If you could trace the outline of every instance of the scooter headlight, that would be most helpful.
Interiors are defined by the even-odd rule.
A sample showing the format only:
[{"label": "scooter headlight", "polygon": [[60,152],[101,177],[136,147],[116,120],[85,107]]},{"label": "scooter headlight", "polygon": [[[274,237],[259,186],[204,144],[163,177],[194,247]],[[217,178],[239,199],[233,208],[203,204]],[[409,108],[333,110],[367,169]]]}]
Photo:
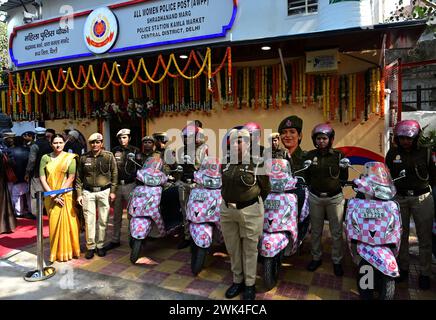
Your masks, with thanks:
[{"label": "scooter headlight", "polygon": [[395,195],[395,193],[393,189],[389,186],[375,185],[374,187],[373,185],[374,195],[375,197],[382,200],[388,200],[392,199]]},{"label": "scooter headlight", "polygon": [[286,181],[285,179],[278,179],[270,178],[271,190],[273,192],[283,192],[285,191]]},{"label": "scooter headlight", "polygon": [[144,176],[144,184],[145,184],[149,186],[157,186],[161,184],[161,177],[159,176],[152,176],[147,174],[147,175]]},{"label": "scooter headlight", "polygon": [[220,188],[222,184],[222,180],[220,177],[216,177],[214,178],[204,175],[203,178],[203,183],[204,187],[211,189],[216,189]]}]

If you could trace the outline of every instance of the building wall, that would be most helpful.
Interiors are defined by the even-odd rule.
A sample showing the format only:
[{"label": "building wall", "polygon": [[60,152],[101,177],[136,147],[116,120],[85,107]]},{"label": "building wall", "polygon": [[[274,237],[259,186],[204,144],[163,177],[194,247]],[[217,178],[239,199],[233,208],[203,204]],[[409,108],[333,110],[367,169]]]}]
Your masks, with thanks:
[{"label": "building wall", "polygon": [[[235,126],[244,124],[249,121],[255,121],[261,124],[263,129],[270,130],[273,132],[277,131],[280,121],[290,115],[295,114],[302,118],[304,122],[302,147],[307,150],[312,149],[313,145],[310,136],[312,128],[317,124],[324,122],[322,110],[316,105],[309,106],[304,108],[299,104],[286,105],[278,110],[271,109],[267,110],[252,110],[247,108],[239,110],[235,110],[231,105],[228,110],[223,110],[221,104],[214,102],[212,112],[208,114],[200,111],[191,113],[187,115],[175,114],[166,114],[159,118],[152,119],[147,122],[147,134],[160,131],[166,131],[170,129],[181,129],[190,121],[197,119],[203,123],[203,127],[210,129],[219,137],[219,129],[229,129]],[[372,151],[380,155],[384,155],[385,151],[383,147],[382,139],[384,134],[384,120],[376,116],[371,116],[367,122],[363,123],[356,121],[346,125],[338,121],[331,122],[336,131],[335,147],[348,146],[358,146]],[[354,59],[346,55],[339,54],[339,74],[346,74],[364,71],[373,66],[363,61]],[[378,55],[371,53],[359,55],[372,62],[378,61]],[[265,64],[264,60],[250,63],[239,64],[246,66],[248,65]],[[181,146],[181,139],[173,142],[173,148],[177,148]],[[219,140],[215,148],[216,155],[219,155],[218,146],[222,144]],[[275,61],[269,61],[271,64]],[[279,63],[278,59],[275,63]]]},{"label": "building wall", "polygon": [[[399,0],[372,0],[346,1],[330,4],[328,0],[319,0],[318,13],[305,15],[287,16],[287,0],[276,0],[272,1],[258,0],[239,0],[238,5],[238,10],[236,19],[232,29],[225,38],[200,41],[195,43],[201,44],[225,41],[239,41],[281,36],[301,34],[323,31],[360,27],[367,27],[384,21],[386,16]],[[67,5],[76,12],[94,9],[101,6],[115,4],[121,1],[103,0],[76,1],[66,4],[64,0],[53,0],[51,1],[43,1],[43,20],[59,17],[65,15]],[[23,8],[21,7],[9,12],[8,29],[8,34],[12,33],[13,27],[23,25]],[[158,48],[147,48],[142,51],[147,52],[158,51],[165,48],[173,48],[187,46],[183,43],[170,46],[162,46]],[[34,12],[35,8],[31,5],[27,5],[29,11]]]},{"label": "building wall", "polygon": [[[215,133],[218,141],[214,141],[211,138],[208,143],[217,157],[219,154],[219,147],[221,146],[223,134],[219,135],[220,129],[227,131],[234,126],[241,125],[249,121],[255,121],[259,123],[264,130],[271,130],[268,132],[276,132],[280,121],[291,115],[297,115],[303,119],[303,138],[301,146],[304,150],[310,150],[314,148],[311,138],[311,131],[315,125],[324,122],[322,111],[315,106],[311,106],[304,108],[300,105],[287,105],[278,110],[261,110],[253,111],[249,109],[235,110],[231,108],[223,111],[218,105],[210,115],[200,112],[194,112],[187,115],[169,115],[149,121],[148,124],[148,133],[177,129],[181,130],[188,122],[197,119],[203,123],[203,128],[211,130]],[[330,122],[336,132],[334,147],[352,146],[364,148],[383,156],[385,151],[382,148],[382,139],[384,132],[384,120],[376,116],[371,116],[369,120],[363,123],[357,120],[347,125],[338,121]],[[181,145],[181,140],[177,137],[169,137],[172,142],[168,145],[173,149],[178,149]],[[268,145],[263,133],[264,145]]]}]

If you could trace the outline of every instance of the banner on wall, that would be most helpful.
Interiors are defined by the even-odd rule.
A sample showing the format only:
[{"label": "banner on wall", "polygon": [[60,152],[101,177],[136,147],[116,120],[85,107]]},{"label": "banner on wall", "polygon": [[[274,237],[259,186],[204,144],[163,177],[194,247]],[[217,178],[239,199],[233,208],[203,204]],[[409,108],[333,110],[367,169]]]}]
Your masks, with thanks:
[{"label": "banner on wall", "polygon": [[77,61],[88,60],[100,54],[105,54],[105,58],[118,55],[124,52],[136,53],[148,48],[226,37],[228,32],[232,27],[237,13],[237,0],[151,0],[135,0],[77,13],[70,18],[75,22],[70,24],[68,18],[62,17],[16,27],[10,36],[9,49],[11,60],[17,68],[21,68],[51,64],[62,63],[73,60]]}]

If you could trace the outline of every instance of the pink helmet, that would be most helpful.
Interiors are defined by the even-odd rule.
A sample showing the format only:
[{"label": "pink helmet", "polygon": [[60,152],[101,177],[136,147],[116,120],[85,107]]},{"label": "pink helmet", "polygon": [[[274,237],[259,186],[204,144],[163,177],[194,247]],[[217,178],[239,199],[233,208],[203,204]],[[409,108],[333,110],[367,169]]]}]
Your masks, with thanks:
[{"label": "pink helmet", "polygon": [[326,123],[322,123],[324,124],[319,124],[314,127],[311,135],[314,146],[316,147],[316,136],[319,134],[324,134],[328,136],[329,138],[329,143],[330,147],[333,143],[333,141],[335,136],[335,132],[333,128],[328,124]]},{"label": "pink helmet", "polygon": [[394,129],[394,136],[398,137],[402,136],[411,138],[415,138],[420,134],[421,130],[421,128],[418,122],[414,120],[404,120],[397,123]]},{"label": "pink helmet", "polygon": [[248,122],[244,124],[244,128],[248,130],[250,133],[251,134],[256,131],[260,131],[261,129],[261,125],[255,122]]}]

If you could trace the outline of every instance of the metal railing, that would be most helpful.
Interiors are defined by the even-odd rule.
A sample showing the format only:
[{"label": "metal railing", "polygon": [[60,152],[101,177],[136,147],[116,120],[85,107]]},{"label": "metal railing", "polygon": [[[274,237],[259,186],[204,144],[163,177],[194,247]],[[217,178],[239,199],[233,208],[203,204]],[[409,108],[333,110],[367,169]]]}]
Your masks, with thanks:
[{"label": "metal railing", "polygon": [[47,192],[36,192],[37,206],[37,269],[33,271],[27,272],[24,278],[27,281],[33,282],[45,280],[55,275],[56,271],[54,267],[44,267],[43,236],[43,198],[48,196],[53,195],[63,194],[74,190],[74,188],[64,188],[66,189],[55,190]]}]

